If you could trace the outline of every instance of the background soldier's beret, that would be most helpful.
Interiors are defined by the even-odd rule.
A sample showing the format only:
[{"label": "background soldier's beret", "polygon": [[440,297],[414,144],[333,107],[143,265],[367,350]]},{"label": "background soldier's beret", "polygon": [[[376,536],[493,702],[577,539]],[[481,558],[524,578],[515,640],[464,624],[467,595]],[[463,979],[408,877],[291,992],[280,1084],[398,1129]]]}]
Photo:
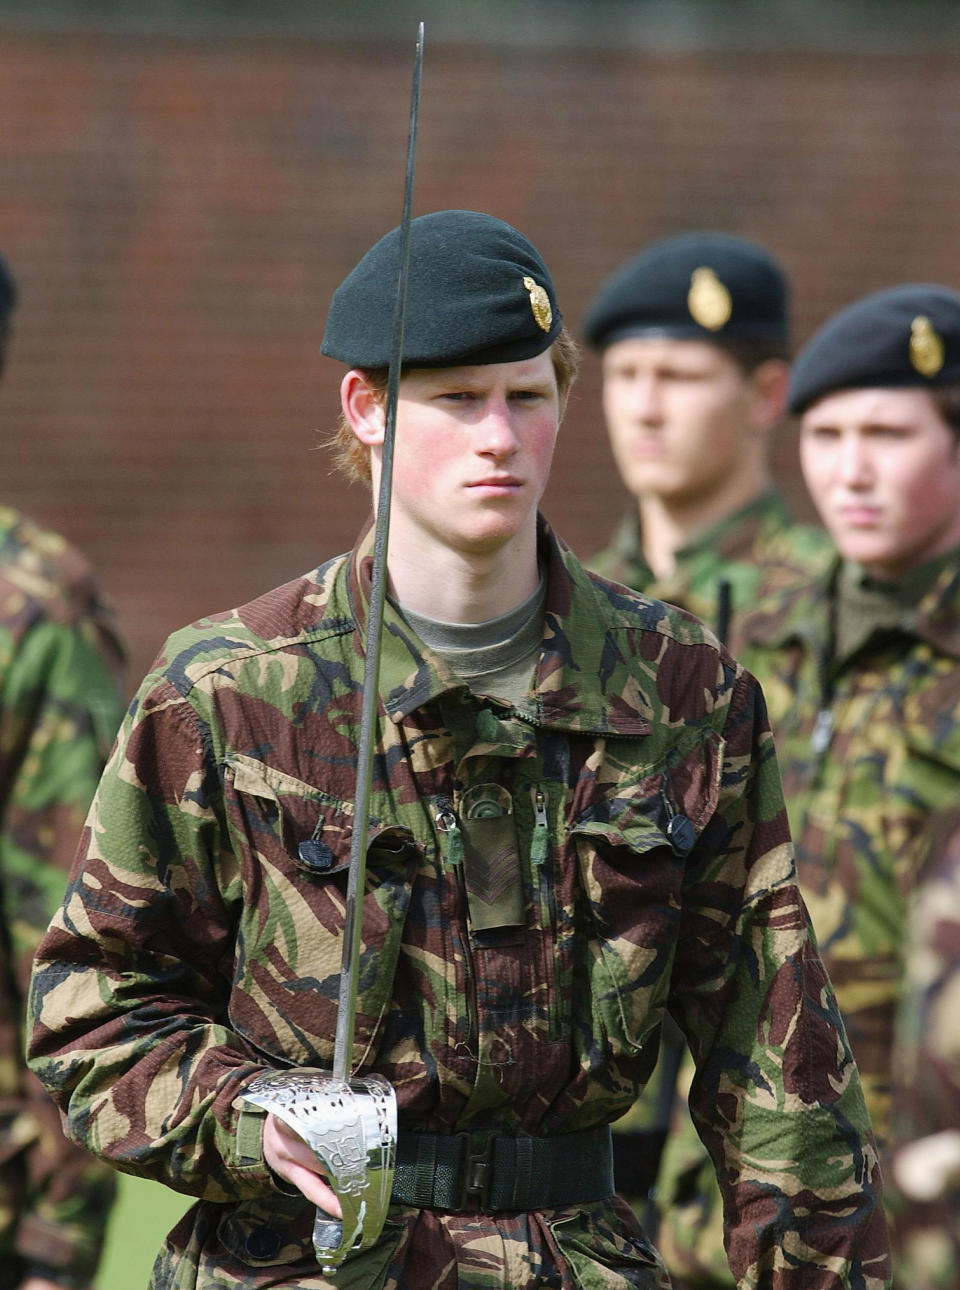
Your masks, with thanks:
[{"label": "background soldier's beret", "polygon": [[[423,366],[470,365],[517,361],[536,356],[549,348],[563,326],[552,279],[537,250],[519,231],[495,217],[471,211],[449,210],[420,216],[412,221],[403,353],[404,364]],[[400,231],[397,227],[377,242],[336,290],[330,307],[321,351],[354,367],[378,368],[389,364],[397,286]]]},{"label": "background soldier's beret", "polygon": [[722,345],[724,341],[763,341],[787,348],[788,334],[788,291],[784,274],[772,256],[759,246],[733,236],[710,232],[683,234],[655,243],[620,267],[600,288],[584,315],[583,334],[589,345],[601,350],[619,340],[643,336],[706,340]]},{"label": "background soldier's beret", "polygon": [[796,358],[788,396],[789,411],[800,414],[822,395],[843,389],[911,387],[933,387],[960,382],[960,292],[934,284],[904,284],[869,294],[837,313],[817,331]]},{"label": "background soldier's beret", "polygon": [[16,287],[12,276],[2,256],[0,256],[0,326],[5,324],[16,303]]}]

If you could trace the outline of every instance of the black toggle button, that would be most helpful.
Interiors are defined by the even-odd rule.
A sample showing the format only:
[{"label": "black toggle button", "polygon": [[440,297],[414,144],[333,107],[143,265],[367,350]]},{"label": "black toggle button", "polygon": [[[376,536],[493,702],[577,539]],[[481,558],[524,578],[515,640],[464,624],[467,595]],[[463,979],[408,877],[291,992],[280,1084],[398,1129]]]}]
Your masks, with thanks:
[{"label": "black toggle button", "polygon": [[333,867],[335,858],[331,849],[319,840],[310,839],[300,843],[298,847],[298,855],[303,864],[313,872],[326,872]]},{"label": "black toggle button", "polygon": [[281,1236],[276,1230],[264,1227],[252,1230],[246,1237],[245,1245],[247,1254],[252,1258],[260,1260],[274,1259],[281,1249]]},{"label": "black toggle button", "polygon": [[666,834],[676,854],[684,856],[690,852],[696,840],[696,830],[690,819],[682,814],[672,816],[667,825]]}]

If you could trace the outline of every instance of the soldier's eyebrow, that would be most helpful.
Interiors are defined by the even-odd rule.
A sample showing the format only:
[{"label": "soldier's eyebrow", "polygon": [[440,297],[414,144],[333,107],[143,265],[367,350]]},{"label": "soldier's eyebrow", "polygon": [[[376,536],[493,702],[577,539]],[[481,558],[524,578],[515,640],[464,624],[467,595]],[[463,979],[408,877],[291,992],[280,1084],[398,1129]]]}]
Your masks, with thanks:
[{"label": "soldier's eyebrow", "polygon": [[915,428],[913,422],[897,418],[893,420],[869,420],[860,424],[860,430],[865,433],[884,432],[910,432]]},{"label": "soldier's eyebrow", "polygon": [[602,370],[605,375],[616,375],[631,374],[636,372],[640,369],[640,365],[637,359],[631,358],[617,358],[615,359],[605,358],[602,364]]},{"label": "soldier's eyebrow", "polygon": [[826,431],[839,433],[841,429],[840,423],[831,419],[824,419],[805,422],[802,428],[804,433],[814,433]]}]

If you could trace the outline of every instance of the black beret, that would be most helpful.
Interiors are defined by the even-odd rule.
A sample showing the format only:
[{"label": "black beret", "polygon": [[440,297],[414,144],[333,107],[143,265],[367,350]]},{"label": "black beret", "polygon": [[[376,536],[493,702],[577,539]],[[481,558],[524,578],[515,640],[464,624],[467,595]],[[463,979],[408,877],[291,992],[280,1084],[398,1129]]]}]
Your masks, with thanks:
[{"label": "black beret", "polygon": [[844,389],[911,387],[927,388],[960,382],[960,293],[936,284],[904,284],[866,295],[830,318],[814,335],[799,354],[794,365],[788,398],[790,412],[801,413],[822,395]]},{"label": "black beret", "polygon": [[16,287],[12,276],[2,256],[0,256],[0,326],[5,324],[16,303],[17,296]]},{"label": "black beret", "polygon": [[[535,248],[519,231],[497,218],[477,212],[450,210],[419,216],[411,222],[408,285],[402,362],[419,366],[473,365],[517,361],[538,355],[552,345],[563,325],[549,271]],[[321,348],[324,354],[356,367],[379,368],[389,364],[397,289],[400,231],[397,227],[375,244],[337,289],[331,303]]]},{"label": "black beret", "polygon": [[623,265],[602,285],[587,310],[583,324],[583,335],[590,345],[600,350],[621,339],[647,336],[706,340],[721,344],[725,340],[765,341],[786,347],[788,336],[788,291],[785,277],[775,259],[761,247],[742,239],[719,233],[686,233],[655,243]]}]

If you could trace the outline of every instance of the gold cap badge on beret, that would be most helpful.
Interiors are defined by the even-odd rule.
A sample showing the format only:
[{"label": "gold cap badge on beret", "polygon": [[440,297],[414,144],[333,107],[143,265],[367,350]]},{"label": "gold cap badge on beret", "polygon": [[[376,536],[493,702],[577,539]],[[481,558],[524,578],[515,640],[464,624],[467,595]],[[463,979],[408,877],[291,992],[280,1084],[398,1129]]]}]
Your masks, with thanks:
[{"label": "gold cap badge on beret", "polygon": [[732,311],[732,300],[728,290],[717,276],[713,269],[704,266],[693,270],[687,301],[690,314],[699,325],[711,331],[716,331],[722,328],[730,318]]},{"label": "gold cap badge on beret", "polygon": [[912,319],[909,346],[910,363],[919,374],[928,378],[936,375],[943,368],[945,357],[945,347],[943,339],[936,331],[928,317],[920,315]]},{"label": "gold cap badge on beret", "polygon": [[552,323],[552,310],[548,294],[545,289],[529,276],[524,276],[523,285],[529,294],[531,309],[537,325],[546,333],[550,330]]}]

